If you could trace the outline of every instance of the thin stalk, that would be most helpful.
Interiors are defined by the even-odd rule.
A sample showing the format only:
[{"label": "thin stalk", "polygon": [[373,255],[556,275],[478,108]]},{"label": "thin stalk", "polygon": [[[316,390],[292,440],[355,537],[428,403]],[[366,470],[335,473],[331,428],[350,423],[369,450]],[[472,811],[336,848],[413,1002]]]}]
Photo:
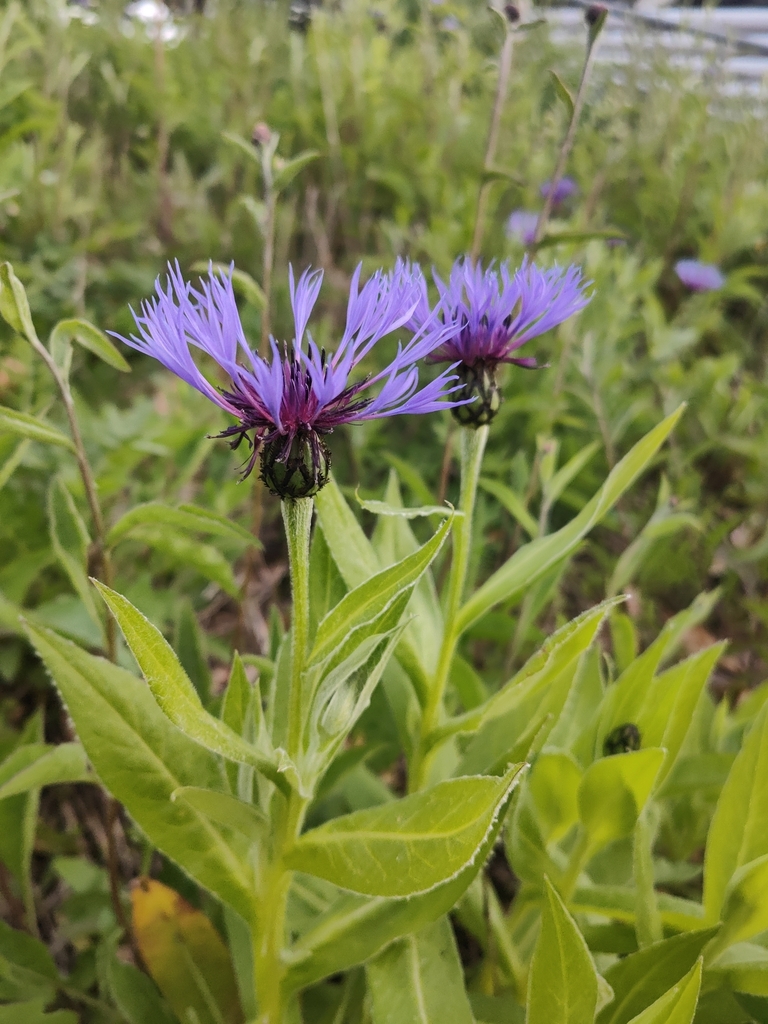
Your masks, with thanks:
[{"label": "thin stalk", "polygon": [[301,716],[301,697],[302,675],[307,655],[309,632],[309,547],[313,504],[313,498],[287,499],[282,502],[283,518],[287,537],[293,602],[291,629],[291,686],[289,694],[288,727],[288,754],[295,759],[300,752],[302,727]]},{"label": "thin stalk", "polygon": [[481,466],[489,430],[486,424],[478,428],[462,427],[460,431],[461,461],[461,481],[459,509],[463,514],[455,520],[452,533],[453,548],[445,616],[444,633],[435,676],[432,682],[422,717],[421,739],[413,760],[410,773],[410,789],[414,791],[423,787],[426,783],[431,755],[428,749],[429,736],[438,724],[451,665],[458,640],[456,620],[461,605],[465,587],[471,547],[473,515]]},{"label": "thin stalk", "polygon": [[[483,168],[484,174],[492,170],[495,160],[499,137],[502,113],[507,94],[514,46],[514,33],[508,25],[499,60],[499,71],[493,111],[489,131]],[[484,180],[479,188],[471,254],[472,264],[476,263],[480,255],[482,243],[488,199],[493,182]]]},{"label": "thin stalk", "polygon": [[596,53],[596,43],[606,15],[602,12],[597,23],[588,26],[588,38],[585,59],[577,92],[574,102],[569,125],[562,142],[548,191],[536,225],[533,242],[534,246],[542,240],[552,212],[557,186],[564,176],[568,159],[572,150],[586,97],[586,92]]},{"label": "thin stalk", "polygon": [[269,167],[264,160],[264,197],[266,212],[264,228],[264,244],[262,266],[262,289],[264,296],[264,306],[262,311],[261,322],[260,354],[262,358],[267,359],[269,352],[269,339],[271,331],[271,297],[274,256],[275,226],[276,218],[276,203],[277,197],[273,187],[271,161]]}]

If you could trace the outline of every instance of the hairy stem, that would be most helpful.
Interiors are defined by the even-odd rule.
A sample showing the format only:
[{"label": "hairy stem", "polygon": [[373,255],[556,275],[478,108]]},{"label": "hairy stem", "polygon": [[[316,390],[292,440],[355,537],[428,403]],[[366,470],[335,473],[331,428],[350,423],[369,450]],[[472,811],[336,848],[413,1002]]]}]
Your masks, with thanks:
[{"label": "hairy stem", "polygon": [[473,515],[481,466],[489,430],[487,425],[478,428],[462,427],[460,431],[461,465],[461,482],[459,510],[463,514],[455,520],[452,532],[453,552],[449,579],[443,638],[436,673],[431,685],[423,714],[420,742],[412,762],[409,781],[412,792],[423,787],[427,781],[430,762],[429,736],[439,723],[445,691],[458,638],[456,622],[465,589],[471,546]]},{"label": "hairy stem", "polygon": [[[514,34],[508,26],[499,60],[499,71],[494,106],[490,126],[483,168],[484,173],[490,171],[495,161],[503,109],[507,94],[514,46]],[[471,254],[472,264],[476,263],[480,255],[482,243],[488,199],[493,182],[484,180],[479,188]]]}]

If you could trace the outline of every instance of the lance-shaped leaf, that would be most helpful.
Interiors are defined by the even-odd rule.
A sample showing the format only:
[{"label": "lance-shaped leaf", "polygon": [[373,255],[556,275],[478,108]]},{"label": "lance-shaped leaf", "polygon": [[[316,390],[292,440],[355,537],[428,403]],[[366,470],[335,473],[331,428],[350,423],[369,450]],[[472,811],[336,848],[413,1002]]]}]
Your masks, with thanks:
[{"label": "lance-shaped leaf", "polygon": [[226,593],[234,597],[239,597],[239,589],[229,562],[218,548],[210,544],[203,543],[190,536],[178,533],[176,528],[164,525],[153,526],[145,525],[135,527],[130,534],[133,539],[153,548],[173,565],[181,569],[192,569],[216,584]]},{"label": "lance-shaped leaf", "polygon": [[366,966],[366,975],[371,996],[373,1024],[446,1024],[474,1024],[474,1019],[463,983],[463,972],[450,922],[445,916],[423,930],[393,943]]},{"label": "lance-shaped leaf", "polygon": [[626,1024],[680,982],[694,966],[704,947],[716,932],[713,928],[677,935],[652,945],[625,957],[609,967],[605,972],[605,979],[614,990],[614,1001],[597,1015],[596,1024]]},{"label": "lance-shaped leaf", "polygon": [[274,189],[279,192],[286,188],[305,166],[317,159],[321,154],[315,150],[307,150],[293,158],[285,160],[276,157],[275,166]]},{"label": "lance-shaped leaf", "polygon": [[182,505],[177,508],[158,502],[149,502],[134,507],[124,514],[108,532],[107,543],[111,546],[142,527],[164,527],[189,533],[219,536],[230,538],[243,544],[258,545],[257,539],[245,529],[225,517],[206,509],[188,504]]},{"label": "lance-shaped leaf", "polygon": [[30,340],[38,340],[35,330],[26,293],[23,285],[16,275],[11,264],[7,261],[0,264],[0,314],[16,332],[25,336]]},{"label": "lance-shaped leaf", "polygon": [[707,921],[713,923],[719,921],[727,887],[737,869],[768,853],[768,786],[764,783],[768,775],[768,703],[759,713],[730,771],[717,803],[708,834],[704,866],[704,904]]},{"label": "lance-shaped leaf", "polygon": [[63,366],[67,359],[66,351],[74,341],[112,367],[122,372],[131,372],[131,367],[110,339],[99,329],[87,321],[80,319],[68,319],[59,322],[54,328],[49,339],[49,347],[54,358],[59,366]]},{"label": "lance-shaped leaf", "polygon": [[541,929],[534,951],[529,977],[526,1020],[527,1024],[589,1024],[593,1021],[598,1000],[598,975],[585,940],[551,883],[546,879]]},{"label": "lance-shaped leaf", "polygon": [[287,780],[280,772],[278,763],[270,751],[266,751],[248,743],[224,723],[205,710],[196,691],[172,649],[158,629],[125,598],[99,582],[94,581],[116,619],[157,703],[168,719],[194,741],[232,761],[254,767],[281,788],[286,790]]},{"label": "lance-shaped leaf", "polygon": [[198,787],[183,787],[170,794],[173,801],[181,800],[214,822],[237,831],[252,841],[264,835],[269,826],[268,820],[263,812],[257,807],[228,794]]},{"label": "lance-shaped leaf", "polygon": [[758,934],[768,930],[768,855],[764,855],[736,870],[726,890],[722,912],[723,927],[707,952],[708,960],[729,946],[749,939]]},{"label": "lance-shaped leaf", "polygon": [[521,548],[481,586],[462,608],[457,619],[457,629],[463,632],[495,605],[522,592],[551,567],[574,551],[579,542],[604,516],[647,466],[671,431],[682,413],[683,405],[663,421],[632,448],[628,454],[614,467],[600,490],[573,520],[556,533],[536,540]]},{"label": "lance-shaped leaf", "polygon": [[578,798],[580,819],[587,833],[590,848],[594,852],[614,840],[631,834],[638,818],[651,793],[665,756],[665,750],[657,748],[649,748],[599,759],[586,770],[579,786]]},{"label": "lance-shaped leaf", "polygon": [[33,415],[8,408],[0,405],[0,432],[8,432],[31,440],[62,447],[74,453],[76,448],[70,438],[56,428],[44,422]]},{"label": "lance-shaped leaf", "polygon": [[286,988],[293,991],[303,988],[334,974],[365,962],[397,938],[419,930],[449,912],[465,892],[482,868],[496,841],[513,792],[513,788],[500,808],[493,825],[473,860],[455,877],[424,894],[398,899],[372,898],[341,891],[337,900],[316,919],[312,927],[304,933],[285,955],[288,965],[285,981]]},{"label": "lance-shaped leaf", "polygon": [[91,781],[96,781],[92,773],[88,770],[84,748],[78,743],[63,743],[56,746],[41,744],[28,744],[17,748],[0,765],[0,800],[52,784]]},{"label": "lance-shaped leaf", "polygon": [[172,725],[160,710],[143,680],[101,658],[95,657],[51,631],[26,625],[26,633],[44,662],[73,721],[88,758],[104,785],[125,807],[152,843],[183,867],[191,876],[245,916],[250,914],[252,895],[251,873],[235,851],[227,833],[183,801],[171,802],[171,793],[185,786],[221,788],[222,780],[219,760]]},{"label": "lance-shaped leaf", "polygon": [[696,1010],[701,983],[702,963],[700,958],[695,965],[681,981],[643,1011],[631,1020],[630,1024],[691,1024]]},{"label": "lance-shaped leaf", "polygon": [[477,776],[447,780],[428,790],[376,807],[337,818],[304,834],[286,854],[286,863],[292,868],[323,878],[343,888],[364,894],[391,897],[410,896],[430,890],[458,875],[476,857],[519,775],[522,765],[514,765],[503,777]]},{"label": "lance-shaped leaf", "polygon": [[393,602],[410,596],[416,584],[440,549],[451,527],[452,517],[443,523],[430,540],[415,552],[394,565],[378,573],[347,594],[331,612],[320,623],[310,657],[310,663],[318,663],[333,656],[333,662],[341,661],[361,640],[379,631],[378,623],[386,614]]}]

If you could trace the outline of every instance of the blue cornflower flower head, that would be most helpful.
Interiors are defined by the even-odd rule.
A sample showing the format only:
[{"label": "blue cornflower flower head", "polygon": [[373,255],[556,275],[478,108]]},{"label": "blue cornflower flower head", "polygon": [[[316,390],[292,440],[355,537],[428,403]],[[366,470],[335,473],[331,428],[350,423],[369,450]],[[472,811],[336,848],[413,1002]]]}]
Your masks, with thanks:
[{"label": "blue cornflower flower head", "polygon": [[725,282],[724,276],[717,266],[692,259],[684,259],[677,262],[674,269],[681,282],[692,291],[701,292],[716,290],[722,287]]},{"label": "blue cornflower flower head", "polygon": [[[475,403],[455,404],[451,412],[464,425],[480,426],[490,422],[500,407],[501,396],[495,375],[499,364],[509,363],[526,368],[537,368],[536,358],[516,354],[525,343],[553,328],[584,307],[589,301],[580,269],[574,266],[542,270],[526,258],[519,269],[511,276],[505,263],[498,270],[492,266],[484,271],[479,263],[474,266],[469,259],[460,258],[454,264],[447,284],[434,274],[440,298],[436,310],[439,319],[448,329],[445,339],[426,356],[428,362],[449,362],[457,368],[461,384],[460,399],[478,398]],[[416,325],[428,323],[429,307],[424,282],[421,301],[412,321]]]},{"label": "blue cornflower flower head", "polygon": [[542,184],[540,188],[540,193],[542,197],[546,199],[549,195],[551,190],[553,193],[552,201],[554,206],[558,206],[573,196],[578,193],[578,186],[572,177],[565,176],[556,183],[553,190],[551,181],[547,181]]},{"label": "blue cornflower flower head", "polygon": [[507,221],[506,228],[506,232],[508,237],[516,238],[525,245],[530,245],[535,239],[535,235],[539,214],[535,212],[519,209],[512,212]]},{"label": "blue cornflower flower head", "polygon": [[[352,277],[345,330],[334,354],[319,348],[306,328],[321,287],[323,272],[306,270],[296,282],[290,269],[290,292],[296,332],[290,345],[271,340],[271,358],[266,360],[249,348],[239,316],[230,275],[209,272],[198,290],[183,279],[178,263],[169,266],[165,283],[158,277],[155,297],[142,303],[138,314],[132,310],[139,335],[116,338],[149,355],[238,420],[217,436],[228,438],[233,449],[245,440],[252,449],[242,476],[249,476],[260,456],[262,478],[279,497],[295,498],[313,495],[327,482],[331,457],[322,437],[341,424],[409,413],[422,414],[453,406],[449,395],[460,387],[449,369],[419,389],[418,363],[443,341],[446,329],[436,316],[424,318],[406,344],[400,344],[390,366],[376,374],[352,381],[352,372],[382,338],[409,324],[426,288],[419,267],[399,260],[391,273],[378,271],[360,288],[360,265]],[[229,384],[221,389],[213,386],[198,369],[191,353],[196,349],[208,353],[229,377]]]}]

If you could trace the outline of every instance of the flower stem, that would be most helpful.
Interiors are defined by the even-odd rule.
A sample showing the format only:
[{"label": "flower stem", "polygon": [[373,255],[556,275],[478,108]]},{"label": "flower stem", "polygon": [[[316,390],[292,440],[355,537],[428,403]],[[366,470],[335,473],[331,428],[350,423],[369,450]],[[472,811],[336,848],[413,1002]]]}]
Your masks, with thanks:
[{"label": "flower stem", "polygon": [[489,431],[488,425],[477,428],[462,427],[460,431],[461,467],[461,480],[459,512],[464,513],[455,520],[452,533],[453,552],[449,579],[443,638],[437,668],[423,713],[420,742],[412,761],[410,775],[410,790],[415,791],[426,785],[430,763],[429,736],[439,723],[445,691],[458,638],[456,622],[465,589],[471,546],[473,515],[481,466]]},{"label": "flower stem", "polygon": [[292,644],[291,649],[291,686],[289,696],[288,725],[288,754],[295,759],[300,753],[302,729],[301,714],[301,689],[302,675],[307,654],[309,627],[309,549],[311,522],[314,502],[312,498],[286,499],[282,503],[283,518],[287,537],[293,602],[291,629]]},{"label": "flower stem", "polygon": [[[510,27],[507,28],[499,60],[499,70],[496,93],[483,168],[485,174],[493,169],[499,137],[502,113],[507,94],[514,46],[514,34]],[[480,255],[483,237],[488,197],[493,181],[483,180],[479,188],[471,254],[472,264],[476,263]]]},{"label": "flower stem", "polygon": [[594,63],[597,39],[602,24],[595,30],[589,30],[585,59],[577,92],[573,105],[569,126],[563,139],[547,194],[536,225],[533,242],[534,246],[542,240],[550,218],[558,185],[565,173],[568,159],[574,143],[586,96],[586,90]]}]

